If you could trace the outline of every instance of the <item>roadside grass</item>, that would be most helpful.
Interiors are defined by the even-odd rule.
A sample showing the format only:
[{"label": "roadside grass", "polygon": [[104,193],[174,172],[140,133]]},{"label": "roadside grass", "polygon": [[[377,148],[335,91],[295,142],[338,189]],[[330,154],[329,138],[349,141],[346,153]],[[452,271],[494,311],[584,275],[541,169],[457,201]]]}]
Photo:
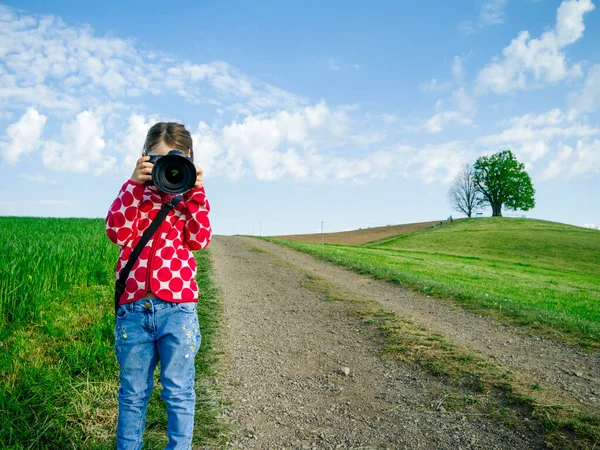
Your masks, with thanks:
[{"label": "roadside grass", "polygon": [[[106,238],[103,219],[63,219],[0,217],[0,245],[4,252],[0,267],[0,448],[104,449],[114,447],[118,406],[119,371],[114,350],[114,306],[113,302],[114,270],[119,248]],[[203,342],[196,359],[196,388],[197,396],[195,444],[224,443],[223,427],[217,419],[218,400],[210,380],[214,375],[214,363],[219,356],[212,345],[214,333],[219,324],[221,312],[210,276],[210,261],[205,251],[195,253],[198,266],[197,279],[201,294],[197,308]],[[155,449],[163,448],[166,443],[166,416],[165,405],[160,398],[159,367],[155,372],[155,385],[147,411],[147,427],[144,437],[144,448]]]},{"label": "roadside grass", "polygon": [[380,244],[363,246],[321,245],[263,237],[262,239],[281,244],[373,277],[398,283],[410,289],[457,303],[468,309],[519,325],[524,333],[533,333],[580,347],[585,351],[594,352],[600,349],[600,231],[529,219],[493,218],[464,220],[458,221],[454,224],[400,236]]},{"label": "roadside grass", "polygon": [[522,427],[522,421],[527,421],[543,435],[549,448],[563,448],[580,449],[591,448],[600,441],[600,414],[583,410],[556,393],[543,390],[538,382],[520,377],[518,373],[504,370],[476,350],[455,345],[446,341],[444,337],[382,308],[378,302],[360,297],[355,294],[332,285],[322,278],[307,273],[305,287],[324,295],[325,301],[340,301],[350,303],[348,314],[357,318],[360,324],[374,330],[380,338],[381,353],[408,364],[414,364],[430,374],[444,379],[456,387],[443,396],[433,408],[442,411],[459,410],[466,415],[488,415],[507,425]]}]

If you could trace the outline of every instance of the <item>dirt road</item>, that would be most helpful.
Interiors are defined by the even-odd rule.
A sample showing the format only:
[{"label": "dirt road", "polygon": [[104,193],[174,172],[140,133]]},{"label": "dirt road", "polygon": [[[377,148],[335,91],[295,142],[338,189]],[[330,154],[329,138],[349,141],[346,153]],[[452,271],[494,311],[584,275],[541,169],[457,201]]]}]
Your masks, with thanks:
[{"label": "dirt road", "polygon": [[214,236],[209,247],[216,283],[221,291],[225,320],[218,346],[225,352],[224,365],[218,380],[225,398],[232,403],[223,414],[234,430],[228,446],[235,448],[273,448],[430,449],[528,449],[545,448],[539,426],[532,422],[506,424],[483,415],[467,414],[459,409],[446,411],[441,405],[446,397],[461,395],[456,386],[450,386],[412,366],[380,356],[377,336],[348,313],[349,303],[324,301],[324,295],[306,288],[306,274],[314,274],[366,298],[377,300],[383,307],[445,336],[448,341],[473,348],[550,388],[563,390],[574,401],[593,407],[600,392],[598,356],[584,354],[541,339],[517,335],[512,328],[405,290],[398,286],[359,275],[292,250],[254,238]]}]

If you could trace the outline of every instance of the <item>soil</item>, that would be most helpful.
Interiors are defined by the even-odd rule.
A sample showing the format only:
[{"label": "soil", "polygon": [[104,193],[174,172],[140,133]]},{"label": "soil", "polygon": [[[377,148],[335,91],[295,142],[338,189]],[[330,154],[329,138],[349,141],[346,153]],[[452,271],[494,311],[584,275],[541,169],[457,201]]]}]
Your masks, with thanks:
[{"label": "soil", "polygon": [[[392,225],[340,232],[318,234],[305,234],[289,235],[271,236],[275,238],[314,243],[320,243],[348,245],[362,245],[378,241],[395,236],[416,232],[439,225],[440,221],[425,222],[397,225]],[[447,221],[442,222],[447,224]]]},{"label": "soil", "polygon": [[224,312],[224,321],[217,345],[224,355],[216,382],[227,405],[223,409],[223,420],[232,427],[227,448],[326,449],[340,448],[349,449],[527,449],[546,448],[540,426],[534,421],[502,421],[485,414],[474,414],[460,408],[444,409],[445,399],[468,395],[455,385],[421,371],[418,366],[383,357],[375,330],[360,325],[359,320],[348,314],[349,302],[324,301],[325,294],[306,288],[306,274],[318,275],[334,285],[380,303],[384,308],[442,335],[451,343],[470,348],[564,400],[595,411],[600,401],[600,357],[537,337],[522,334],[518,328],[477,315],[425,295],[408,291],[397,285],[358,274],[281,246],[251,237],[214,236],[208,249],[213,263],[214,281],[219,289]]}]

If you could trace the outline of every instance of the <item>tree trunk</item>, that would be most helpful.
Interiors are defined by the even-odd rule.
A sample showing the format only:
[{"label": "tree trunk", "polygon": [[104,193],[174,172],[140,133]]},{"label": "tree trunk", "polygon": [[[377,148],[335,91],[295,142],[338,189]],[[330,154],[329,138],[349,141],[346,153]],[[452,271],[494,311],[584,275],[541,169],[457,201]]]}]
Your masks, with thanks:
[{"label": "tree trunk", "polygon": [[502,217],[501,211],[502,205],[502,203],[493,203],[492,206],[493,213],[492,217]]}]

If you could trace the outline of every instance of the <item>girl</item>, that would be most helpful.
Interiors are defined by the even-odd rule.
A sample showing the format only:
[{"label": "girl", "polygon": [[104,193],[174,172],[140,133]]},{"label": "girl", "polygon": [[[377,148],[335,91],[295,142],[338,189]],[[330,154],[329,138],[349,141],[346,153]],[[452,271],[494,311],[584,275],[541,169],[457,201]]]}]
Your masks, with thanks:
[{"label": "girl", "polygon": [[[195,281],[196,265],[192,251],[204,249],[210,242],[212,231],[208,217],[210,209],[203,185],[202,169],[196,165],[197,179],[195,186],[183,195],[183,200],[170,212],[140,254],[126,281],[126,288],[119,300],[115,330],[115,351],[120,370],[119,407],[117,429],[117,449],[142,449],[142,436],[146,421],[146,409],[153,386],[153,375],[157,362],[161,361],[160,378],[163,389],[161,397],[167,404],[168,428],[168,442],[166,449],[191,449],[196,398],[194,388],[195,367],[194,360],[201,342],[196,306],[198,299],[198,287]],[[106,218],[106,233],[110,239],[121,247],[116,269],[117,280],[139,240],[161,208],[172,196],[144,183],[151,180],[152,164],[147,162],[150,155],[164,155],[173,149],[180,150],[193,160],[192,137],[182,124],[161,122],[151,127],[147,135],[142,156],[138,161],[131,178],[123,185]]]}]

